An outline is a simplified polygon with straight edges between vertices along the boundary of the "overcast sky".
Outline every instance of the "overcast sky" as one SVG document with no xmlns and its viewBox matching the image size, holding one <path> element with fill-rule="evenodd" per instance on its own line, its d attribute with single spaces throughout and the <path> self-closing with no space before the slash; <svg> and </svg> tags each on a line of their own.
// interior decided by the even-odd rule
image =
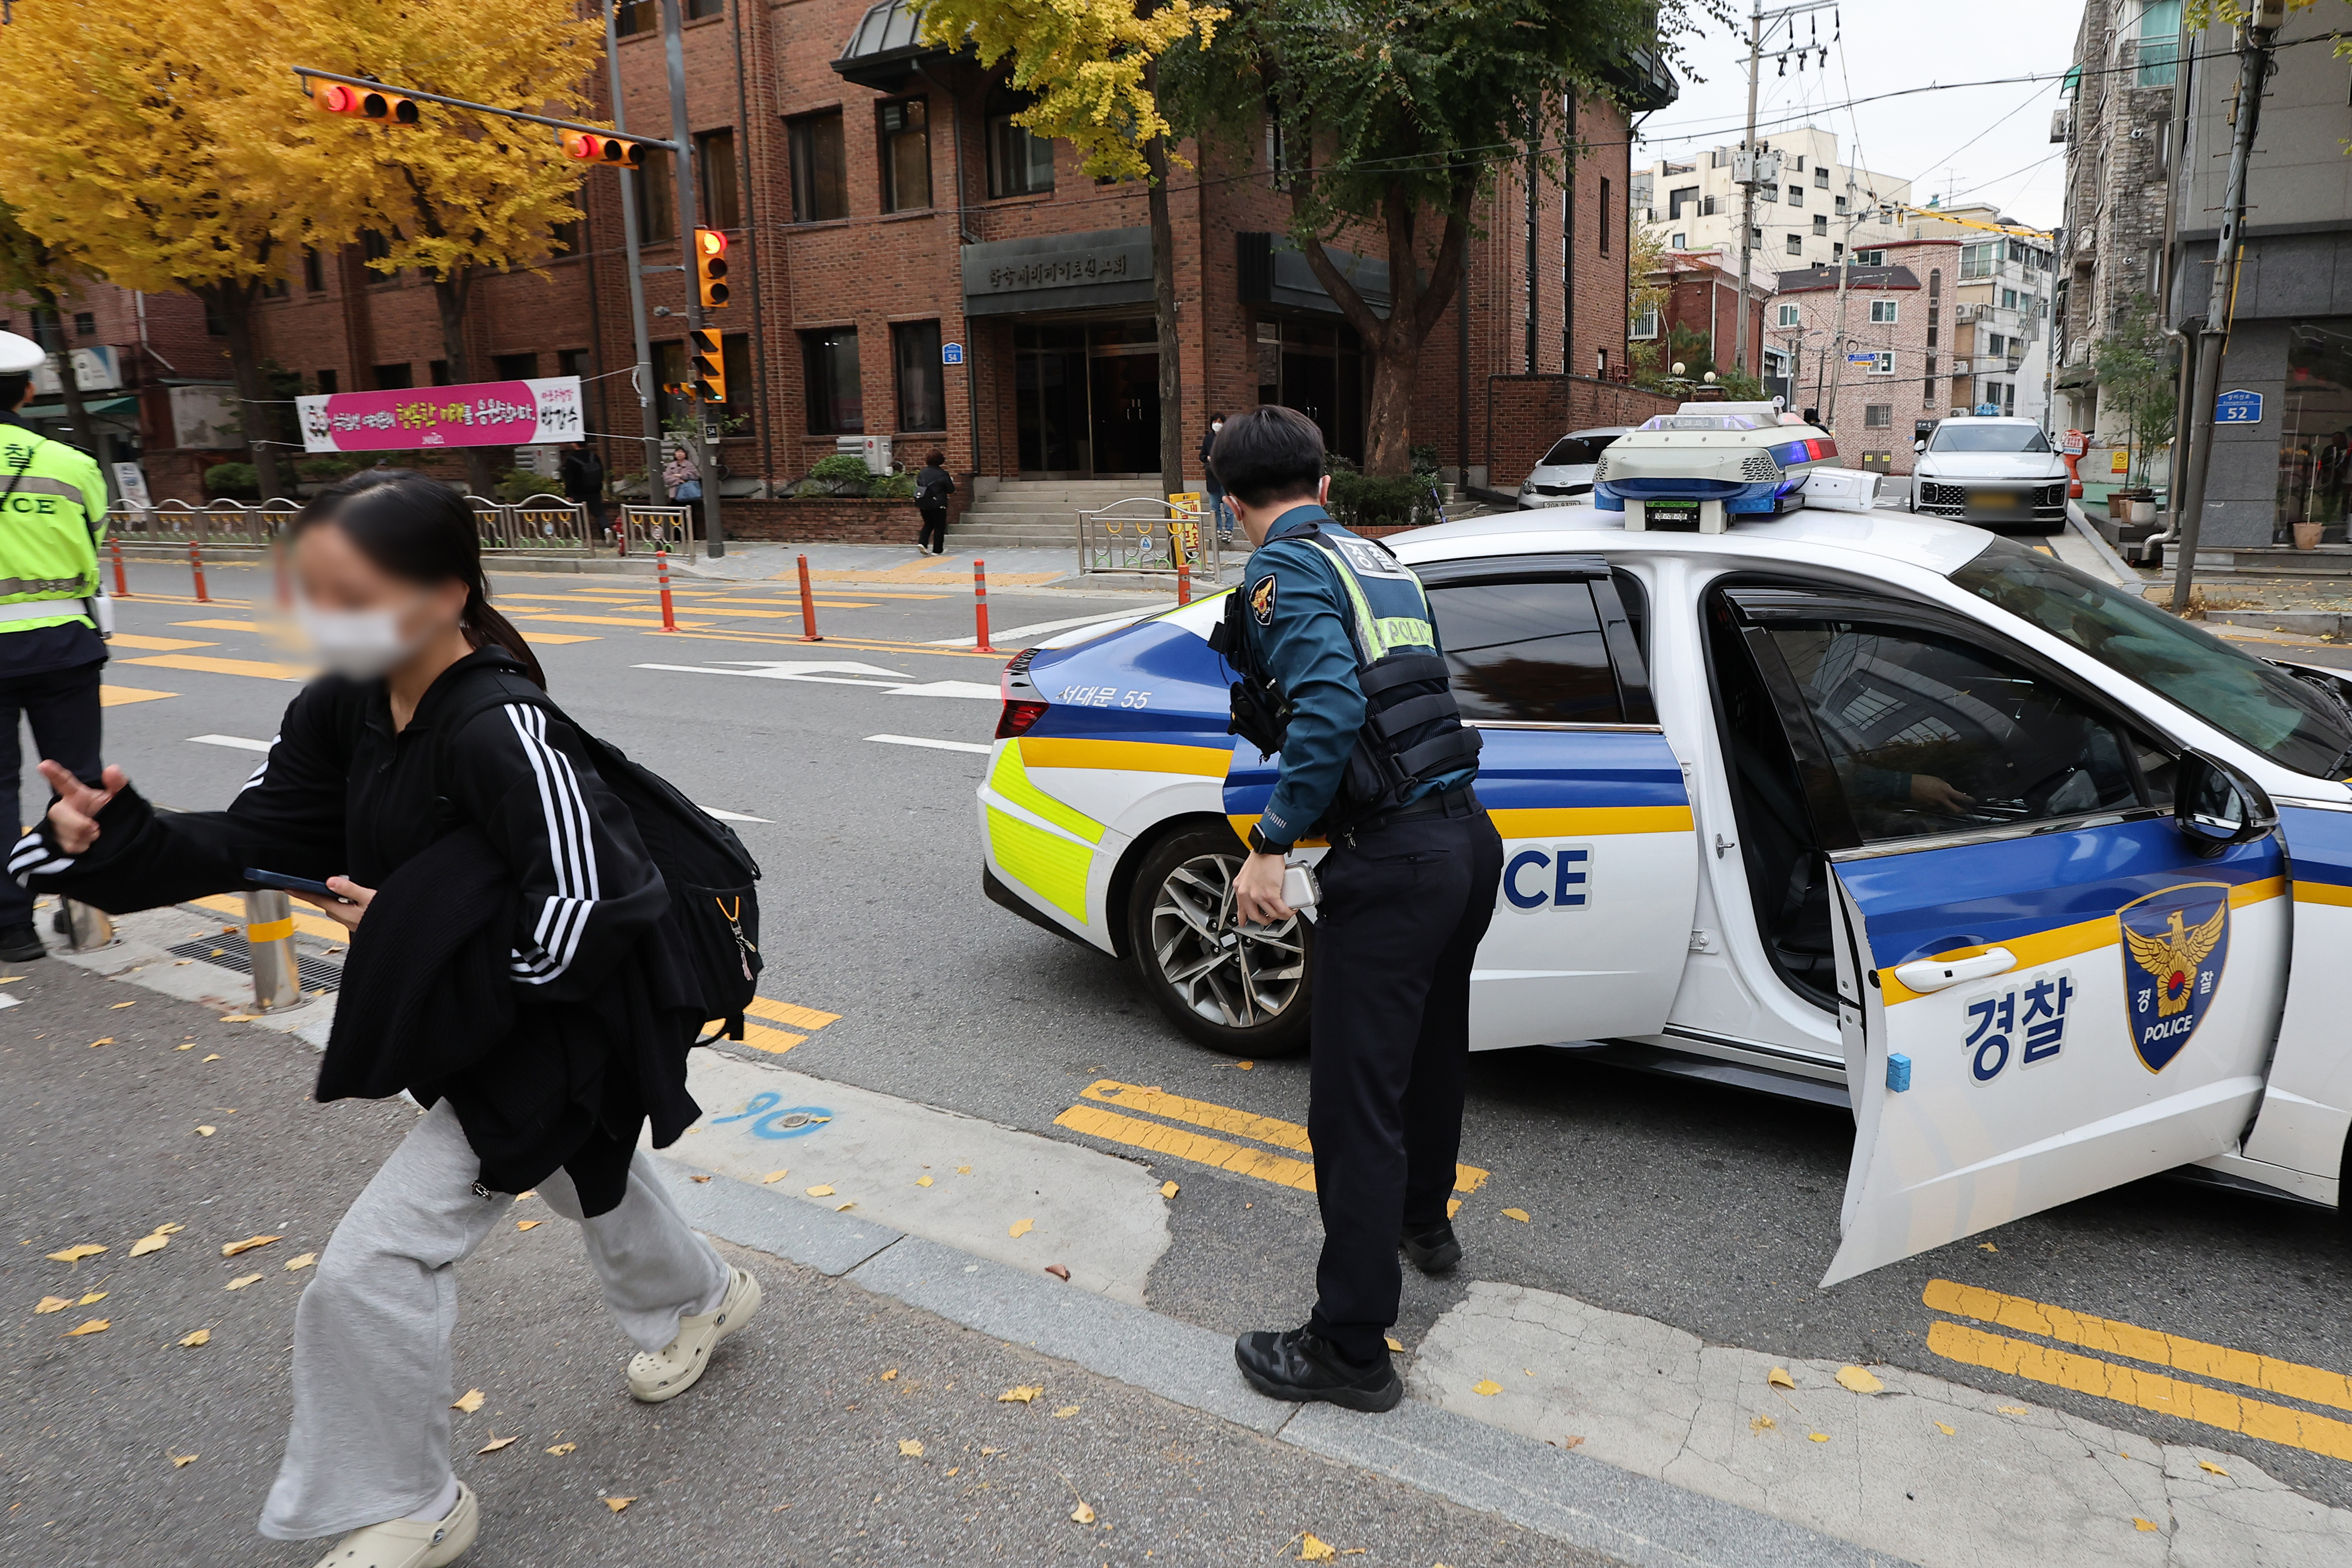
<svg viewBox="0 0 2352 1568">
<path fill-rule="evenodd" d="M 2056 78 L 2067 68 L 2083 9 L 2077 0 L 1970 0 L 1963 5 L 1916 0 L 1845 0 L 1842 5 L 1796 17 L 1774 29 L 1759 72 L 1759 128 L 1810 123 L 1836 133 L 1843 161 L 1913 183 L 1916 203 L 1936 194 L 1993 202 L 2015 219 L 2043 228 L 2059 219 L 2064 148 L 2048 141 L 2052 111 L 2059 101 Z M 1743 5 L 1735 37 L 1718 29 L 1684 44 L 1697 82 L 1684 75 L 1680 100 L 1647 117 L 1633 153 L 1634 167 L 1738 140 L 1746 111 L 1747 19 Z M 1852 99 L 1937 83 L 1962 83 L 2046 73 L 2050 81 L 1946 89 L 1846 107 Z M 1827 47 L 1826 68 L 1817 48 L 1801 71 L 1792 54 L 1783 77 L 1776 57 L 1794 27 L 1798 45 Z"/>
</svg>

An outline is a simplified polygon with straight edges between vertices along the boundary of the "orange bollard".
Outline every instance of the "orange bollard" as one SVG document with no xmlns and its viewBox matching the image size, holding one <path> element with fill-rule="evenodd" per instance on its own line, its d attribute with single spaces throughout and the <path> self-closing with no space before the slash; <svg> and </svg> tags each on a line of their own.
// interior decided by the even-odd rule
<svg viewBox="0 0 2352 1568">
<path fill-rule="evenodd" d="M 127 585 L 127 579 L 119 538 L 110 535 L 109 540 L 112 562 L 115 597 L 127 598 L 131 596 Z"/>
<path fill-rule="evenodd" d="M 656 559 L 662 623 L 661 631 L 673 633 L 677 630 L 675 623 L 672 597 L 667 561 L 667 549 L 656 549 Z"/>
<path fill-rule="evenodd" d="M 198 542 L 192 538 L 189 549 L 194 582 L 194 599 L 197 603 L 209 603 Z"/>
<path fill-rule="evenodd" d="M 1189 563 L 1180 556 L 1176 567 L 1178 602 L 1180 606 L 1191 603 L 1191 579 Z"/>
<path fill-rule="evenodd" d="M 814 642 L 824 640 L 816 630 L 815 616 L 808 564 L 804 553 L 797 557 L 799 588 L 803 624 L 803 642 Z"/>
<path fill-rule="evenodd" d="M 990 639 L 989 616 L 986 600 L 984 560 L 975 557 L 974 566 L 976 631 L 976 650 L 982 653 L 994 653 Z"/>
</svg>

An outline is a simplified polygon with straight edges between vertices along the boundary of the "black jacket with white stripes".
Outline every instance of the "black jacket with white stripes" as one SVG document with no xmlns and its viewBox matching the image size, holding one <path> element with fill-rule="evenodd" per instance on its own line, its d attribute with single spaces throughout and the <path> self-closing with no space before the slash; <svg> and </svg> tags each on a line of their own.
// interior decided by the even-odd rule
<svg viewBox="0 0 2352 1568">
<path fill-rule="evenodd" d="M 160 813 L 127 789 L 100 815 L 100 838 L 79 858 L 64 855 L 45 821 L 11 851 L 8 872 L 35 891 L 63 893 L 118 915 L 244 888 L 247 866 L 319 881 L 340 874 L 373 888 L 454 828 L 477 827 L 514 879 L 516 914 L 504 964 L 527 1014 L 570 1013 L 613 984 L 667 907 L 667 893 L 626 808 L 600 780 L 572 728 L 530 700 L 539 695 L 511 656 L 494 647 L 478 651 L 447 669 L 426 692 L 408 727 L 394 732 L 384 683 L 325 676 L 306 686 L 289 706 L 268 756 L 225 811 Z M 559 1100 L 601 1099 L 643 1075 L 627 1071 L 598 1089 L 602 1063 L 575 1062 L 570 1090 L 551 1085 Z M 609 1101 L 601 1107 L 607 1129 L 635 1141 L 634 1120 Z M 443 735 L 436 716 L 478 710 L 459 732 Z M 512 692 L 515 701 L 484 708 L 483 683 Z M 683 1051 L 676 1053 L 677 1094 L 683 1099 Z M 664 1107 L 626 1095 L 662 1123 Z M 603 1059 L 607 1041 L 576 1043 Z M 656 1126 L 658 1142 L 677 1132 Z"/>
</svg>

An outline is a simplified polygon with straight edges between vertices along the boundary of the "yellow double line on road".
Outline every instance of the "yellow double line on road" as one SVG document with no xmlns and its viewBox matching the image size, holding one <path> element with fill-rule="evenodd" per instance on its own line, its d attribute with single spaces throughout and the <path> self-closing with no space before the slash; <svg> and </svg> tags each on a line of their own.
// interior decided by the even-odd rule
<svg viewBox="0 0 2352 1568">
<path fill-rule="evenodd" d="M 1303 1191 L 1317 1190 L 1307 1128 L 1283 1120 L 1166 1092 L 1162 1089 L 1101 1079 L 1082 1091 L 1082 1103 L 1070 1106 L 1055 1124 L 1076 1132 Z M 1488 1171 L 1456 1163 L 1455 1190 L 1474 1192 L 1487 1180 Z M 1171 1121 L 1229 1134 L 1221 1138 L 1166 1124 Z M 1109 1103 L 1165 1121 L 1154 1121 L 1098 1108 Z M 1272 1148 L 1254 1147 L 1233 1140 L 1243 1138 Z M 1301 1160 L 1276 1149 L 1310 1156 Z"/>
<path fill-rule="evenodd" d="M 1940 1319 L 1929 1328 L 1928 1347 L 1946 1358 L 2352 1462 L 2352 1422 L 2163 1374 Z M 2305 1402 L 2352 1412 L 2352 1376 L 1937 1279 L 1927 1285 L 1922 1300 L 1930 1309 L 2175 1372 Z"/>
</svg>

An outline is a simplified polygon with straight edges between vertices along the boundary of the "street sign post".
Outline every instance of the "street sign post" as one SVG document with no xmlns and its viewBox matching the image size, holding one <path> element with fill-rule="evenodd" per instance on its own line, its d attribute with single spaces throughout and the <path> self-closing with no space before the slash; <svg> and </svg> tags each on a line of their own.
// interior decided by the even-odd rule
<svg viewBox="0 0 2352 1568">
<path fill-rule="evenodd" d="M 959 342 L 947 342 L 942 345 L 942 364 L 947 365 L 961 365 L 964 361 L 964 346 Z"/>
<path fill-rule="evenodd" d="M 2213 422 L 2216 425 L 2260 423 L 2263 415 L 2263 394 L 2248 390 L 2239 389 L 2221 392 L 2216 398 Z"/>
</svg>

